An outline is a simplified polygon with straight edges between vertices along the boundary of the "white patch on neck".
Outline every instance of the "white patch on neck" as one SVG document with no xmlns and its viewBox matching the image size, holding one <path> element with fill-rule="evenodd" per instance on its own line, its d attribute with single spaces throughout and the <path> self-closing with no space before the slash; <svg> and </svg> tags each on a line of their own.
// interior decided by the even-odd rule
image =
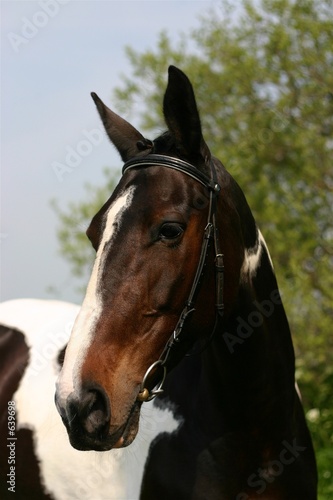
<svg viewBox="0 0 333 500">
<path fill-rule="evenodd" d="M 58 395 L 60 399 L 65 400 L 69 394 L 75 390 L 80 390 L 80 371 L 88 349 L 93 339 L 94 328 L 102 312 L 103 306 L 99 290 L 99 284 L 108 252 L 110 252 L 110 247 L 106 253 L 105 248 L 114 236 L 116 229 L 120 227 L 122 218 L 126 209 L 130 204 L 132 200 L 135 187 L 131 187 L 115 200 L 106 213 L 106 223 L 101 242 L 100 242 L 92 272 L 90 280 L 87 288 L 86 295 L 75 323 L 66 352 L 64 365 L 59 377 L 58 386 Z"/>
<path fill-rule="evenodd" d="M 244 259 L 241 270 L 241 278 L 245 280 L 249 277 L 251 278 L 255 277 L 260 264 L 263 250 L 265 250 L 269 259 L 273 272 L 274 270 L 272 261 L 265 241 L 259 229 L 258 231 L 258 237 L 256 245 L 250 249 L 246 249 L 244 255 Z"/>
<path fill-rule="evenodd" d="M 268 249 L 266 242 L 263 236 L 259 230 L 259 237 L 261 244 L 262 248 L 265 249 L 266 252 L 272 269 L 273 273 L 275 273 L 274 268 L 274 267 L 269 250 Z"/>
</svg>

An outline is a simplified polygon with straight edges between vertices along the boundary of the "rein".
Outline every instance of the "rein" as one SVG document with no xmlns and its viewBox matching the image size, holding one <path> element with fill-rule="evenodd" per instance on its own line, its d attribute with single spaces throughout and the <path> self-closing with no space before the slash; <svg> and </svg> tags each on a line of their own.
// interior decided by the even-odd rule
<svg viewBox="0 0 333 500">
<path fill-rule="evenodd" d="M 123 167 L 122 173 L 137 167 L 145 168 L 151 166 L 161 166 L 173 169 L 181 172 L 193 178 L 204 186 L 209 190 L 209 205 L 207 221 L 204 232 L 202 246 L 197 268 L 189 296 L 181 313 L 175 328 L 168 341 L 159 359 L 150 366 L 144 375 L 137 398 L 139 402 L 150 401 L 163 392 L 163 388 L 167 372 L 167 362 L 170 354 L 177 344 L 181 343 L 183 330 L 186 320 L 195 310 L 195 301 L 198 294 L 200 282 L 203 275 L 205 265 L 207 258 L 209 245 L 212 239 L 214 240 L 215 258 L 216 292 L 216 306 L 215 323 L 211 334 L 203 349 L 200 350 L 199 353 L 203 351 L 214 336 L 218 323 L 219 318 L 223 317 L 224 309 L 223 297 L 224 275 L 223 255 L 221 252 L 218 229 L 216 223 L 217 197 L 221 189 L 218 183 L 214 163 L 210 162 L 212 178 L 210 178 L 191 164 L 183 160 L 176 158 L 163 155 L 151 154 L 143 158 L 129 160 Z M 159 366 L 163 369 L 162 380 L 155 389 L 150 390 L 145 387 L 147 379 L 153 370 Z"/>
</svg>

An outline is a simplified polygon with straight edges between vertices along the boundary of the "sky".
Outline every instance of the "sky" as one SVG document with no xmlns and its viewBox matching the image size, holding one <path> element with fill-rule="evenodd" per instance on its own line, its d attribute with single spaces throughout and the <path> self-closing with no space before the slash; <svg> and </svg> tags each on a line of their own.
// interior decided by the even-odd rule
<svg viewBox="0 0 333 500">
<path fill-rule="evenodd" d="M 123 75 L 129 74 L 130 66 L 125 54 L 125 46 L 130 46 L 141 52 L 155 49 L 159 33 L 164 29 L 175 42 L 181 34 L 199 25 L 199 17 L 215 4 L 216 0 L 123 1 L 97 0 L 0 0 L 1 12 L 1 200 L 0 261 L 1 265 L 0 300 L 29 297 L 33 298 L 58 299 L 79 303 L 83 298 L 75 290 L 78 283 L 71 275 L 69 265 L 60 255 L 56 233 L 59 222 L 49 200 L 56 199 L 59 206 L 65 209 L 70 201 L 81 201 L 85 193 L 84 186 L 87 182 L 97 186 L 103 183 L 103 167 L 108 166 L 118 171 L 121 167 L 120 159 L 103 132 L 90 92 L 94 91 L 117 112 L 111 102 L 112 90 L 121 84 Z"/>
</svg>

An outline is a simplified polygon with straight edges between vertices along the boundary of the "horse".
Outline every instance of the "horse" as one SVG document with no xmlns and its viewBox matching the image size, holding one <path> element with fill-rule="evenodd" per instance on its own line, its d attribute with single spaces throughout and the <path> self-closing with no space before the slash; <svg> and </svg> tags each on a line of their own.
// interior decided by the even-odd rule
<svg viewBox="0 0 333 500">
<path fill-rule="evenodd" d="M 0 433 L 1 437 L 0 456 L 0 499 L 8 499 L 14 497 L 20 500 L 31 498 L 35 500 L 125 500 L 138 498 L 144 467 L 150 444 L 160 431 L 166 432 L 175 430 L 179 424 L 169 412 L 150 406 L 146 408 L 142 416 L 138 440 L 130 447 L 102 454 L 94 451 L 83 453 L 74 449 L 69 443 L 66 432 L 54 403 L 54 393 L 56 380 L 61 368 L 66 347 L 74 321 L 79 311 L 79 306 L 61 301 L 28 299 L 15 299 L 0 304 Z"/>
<path fill-rule="evenodd" d="M 295 360 L 291 335 L 268 248 L 241 189 L 219 160 L 213 156 L 203 136 L 199 113 L 192 84 L 180 69 L 170 65 L 162 109 L 168 130 L 153 140 L 147 139 L 133 126 L 106 106 L 95 92 L 91 94 L 107 134 L 123 160 L 122 177 L 109 199 L 93 218 L 86 233 L 97 253 L 84 300 L 73 328 L 56 388 L 56 404 L 73 447 L 79 450 L 105 451 L 129 446 L 137 437 L 140 413 L 149 400 L 157 407 L 169 409 L 180 423 L 175 431 L 160 434 L 152 441 L 145 466 L 140 495 L 141 499 L 180 499 L 238 500 L 251 499 L 312 500 L 316 498 L 317 473 L 314 452 L 300 399 L 295 388 Z"/>
</svg>

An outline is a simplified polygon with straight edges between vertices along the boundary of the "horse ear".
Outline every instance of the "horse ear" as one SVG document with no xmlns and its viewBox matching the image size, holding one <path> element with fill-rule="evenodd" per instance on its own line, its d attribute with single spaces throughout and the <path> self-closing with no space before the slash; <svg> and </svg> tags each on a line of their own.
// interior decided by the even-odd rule
<svg viewBox="0 0 333 500">
<path fill-rule="evenodd" d="M 103 123 L 108 136 L 118 151 L 123 161 L 125 162 L 132 158 L 143 154 L 147 154 L 147 150 L 153 148 L 153 143 L 149 140 L 144 138 L 140 132 L 135 129 L 132 125 L 108 108 L 97 95 L 96 93 L 91 93 L 91 94 Z"/>
<path fill-rule="evenodd" d="M 209 149 L 203 138 L 199 114 L 197 107 L 193 88 L 187 76 L 180 70 L 173 66 L 169 66 L 169 78 L 167 87 L 164 98 L 163 109 L 165 120 L 169 130 L 175 139 L 177 147 L 180 153 L 198 166 L 204 166 L 209 164 L 211 156 Z"/>
</svg>

